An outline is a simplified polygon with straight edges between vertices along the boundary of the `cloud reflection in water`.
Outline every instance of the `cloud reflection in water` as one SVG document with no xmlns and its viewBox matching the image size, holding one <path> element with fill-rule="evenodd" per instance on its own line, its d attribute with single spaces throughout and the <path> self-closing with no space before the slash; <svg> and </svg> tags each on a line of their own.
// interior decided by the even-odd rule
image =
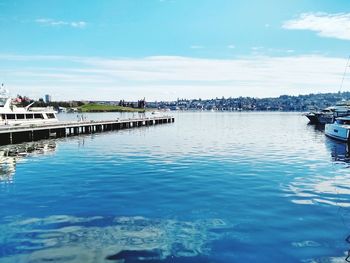
<svg viewBox="0 0 350 263">
<path fill-rule="evenodd" d="M 218 231 L 210 231 L 214 229 L 227 228 L 226 223 L 220 219 L 206 220 L 191 222 L 172 220 L 166 220 L 150 219 L 142 217 L 129 217 L 107 218 L 97 217 L 83 218 L 61 215 L 63 216 L 52 216 L 45 218 L 35 218 L 18 221 L 0 226 L 0 230 L 5 238 L 0 239 L 0 245 L 4 248 L 9 240 L 17 249 L 12 253 L 17 255 L 0 258 L 0 262 L 43 262 L 47 261 L 60 262 L 110 262 L 114 260 L 118 262 L 178 262 L 175 260 L 181 258 L 181 262 L 207 262 L 206 256 L 210 251 L 209 243 L 224 235 Z M 8 221 L 15 220 L 8 217 Z"/>
<path fill-rule="evenodd" d="M 318 172 L 318 173 L 311 176 L 300 176 L 295 178 L 285 186 L 285 190 L 289 193 L 286 196 L 292 197 L 291 202 L 298 204 L 305 204 L 305 205 L 318 203 L 342 207 L 350 207 L 350 174 L 347 169 L 350 165 L 349 144 L 338 142 L 330 139 L 326 141 L 326 146 L 330 153 L 330 157 L 334 163 L 334 170 L 326 175 Z"/>
</svg>

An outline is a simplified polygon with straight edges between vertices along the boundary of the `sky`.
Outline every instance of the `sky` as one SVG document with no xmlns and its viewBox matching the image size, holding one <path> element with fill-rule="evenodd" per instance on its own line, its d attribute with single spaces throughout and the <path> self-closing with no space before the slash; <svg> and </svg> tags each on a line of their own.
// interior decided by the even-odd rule
<svg viewBox="0 0 350 263">
<path fill-rule="evenodd" d="M 348 91 L 350 87 L 350 71 L 348 63 L 350 52 L 350 0 L 153 0 L 102 0 L 98 1 L 44 0 L 29 1 L 23 0 L 0 0 L 0 80 L 13 95 L 22 94 L 36 99 L 50 93 L 54 100 L 137 100 L 145 97 L 147 101 L 174 100 L 181 98 L 204 98 L 249 96 L 254 97 L 274 97 L 286 94 L 293 95 L 330 92 Z"/>
</svg>

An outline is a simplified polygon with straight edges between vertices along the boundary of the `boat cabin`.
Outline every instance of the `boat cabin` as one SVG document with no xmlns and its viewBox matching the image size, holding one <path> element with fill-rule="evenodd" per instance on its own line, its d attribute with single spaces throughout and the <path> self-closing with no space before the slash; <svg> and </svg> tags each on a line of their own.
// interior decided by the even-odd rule
<svg viewBox="0 0 350 263">
<path fill-rule="evenodd" d="M 12 104 L 11 98 L 8 96 L 8 92 L 2 88 L 2 91 L 0 88 L 0 127 L 3 125 L 26 125 L 46 123 L 57 122 L 58 120 L 56 116 L 56 113 L 53 108 L 48 107 L 44 108 L 31 108 L 31 104 L 26 107 L 18 107 Z"/>
<path fill-rule="evenodd" d="M 0 114 L 0 120 L 17 120 L 22 121 L 31 120 L 29 121 L 36 120 L 55 119 L 56 119 L 55 113 L 9 113 L 7 114 Z"/>
<path fill-rule="evenodd" d="M 341 118 L 336 118 L 336 123 L 342 125 L 350 125 L 350 117 L 339 117 Z"/>
</svg>

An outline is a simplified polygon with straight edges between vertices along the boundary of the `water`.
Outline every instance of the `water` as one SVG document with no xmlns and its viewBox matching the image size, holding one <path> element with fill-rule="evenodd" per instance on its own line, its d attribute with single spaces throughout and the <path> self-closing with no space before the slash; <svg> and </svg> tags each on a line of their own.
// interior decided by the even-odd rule
<svg viewBox="0 0 350 263">
<path fill-rule="evenodd" d="M 0 179 L 0 262 L 225 262 L 344 262 L 350 245 L 346 240 L 350 232 L 350 178 L 347 146 L 326 138 L 321 130 L 307 124 L 307 119 L 298 113 L 238 113 L 192 112 L 186 113 L 175 113 L 176 123 L 54 140 L 36 143 L 26 156 L 11 152 L 15 156 L 1 159 Z M 107 114 L 87 115 L 87 118 L 114 119 L 118 114 Z M 76 118 L 76 115 L 60 115 L 61 119 Z M 127 114 L 119 118 L 132 116 Z"/>
</svg>

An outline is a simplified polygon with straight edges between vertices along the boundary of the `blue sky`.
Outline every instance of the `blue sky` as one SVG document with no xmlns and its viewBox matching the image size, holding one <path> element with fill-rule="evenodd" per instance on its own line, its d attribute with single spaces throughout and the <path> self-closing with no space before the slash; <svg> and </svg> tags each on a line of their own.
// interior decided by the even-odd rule
<svg viewBox="0 0 350 263">
<path fill-rule="evenodd" d="M 57 99 L 126 99 L 133 100 L 145 97 L 149 100 L 170 100 L 178 98 L 197 98 L 249 96 L 259 97 L 276 96 L 283 94 L 303 94 L 313 92 L 335 92 L 339 90 L 342 76 L 350 51 L 350 1 L 340 0 L 289 0 L 285 1 L 267 0 L 246 1 L 224 0 L 170 0 L 32 1 L 0 0 L 0 81 L 4 82 L 13 94 L 20 93 L 35 97 L 48 93 Z M 342 90 L 346 90 L 350 83 L 347 77 Z"/>
</svg>

